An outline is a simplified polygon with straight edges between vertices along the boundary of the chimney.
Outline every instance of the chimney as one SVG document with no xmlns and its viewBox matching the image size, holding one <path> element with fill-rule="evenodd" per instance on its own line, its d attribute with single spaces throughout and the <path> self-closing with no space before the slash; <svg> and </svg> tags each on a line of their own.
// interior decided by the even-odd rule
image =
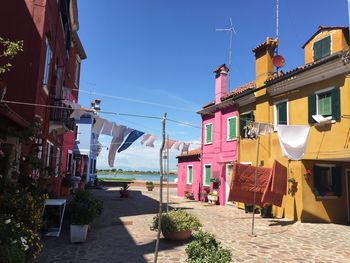
<svg viewBox="0 0 350 263">
<path fill-rule="evenodd" d="M 265 42 L 261 44 L 252 50 L 255 54 L 256 62 L 256 87 L 260 87 L 264 85 L 266 80 L 273 75 L 274 71 L 274 66 L 272 60 L 273 57 L 276 49 L 278 45 L 278 40 L 267 37 Z"/>
<path fill-rule="evenodd" d="M 213 71 L 215 74 L 215 103 L 217 104 L 221 102 L 221 98 L 225 95 L 227 94 L 227 77 L 229 69 L 227 68 L 225 64 L 223 64 Z"/>
</svg>

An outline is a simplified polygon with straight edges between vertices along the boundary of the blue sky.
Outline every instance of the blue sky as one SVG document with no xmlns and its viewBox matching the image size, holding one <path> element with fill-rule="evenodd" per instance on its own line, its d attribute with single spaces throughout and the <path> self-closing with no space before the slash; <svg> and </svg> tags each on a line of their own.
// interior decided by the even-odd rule
<svg viewBox="0 0 350 263">
<path fill-rule="evenodd" d="M 169 118 L 188 122 L 200 127 L 200 118 L 196 112 L 203 105 L 214 99 L 214 80 L 213 69 L 223 63 L 228 63 L 229 33 L 215 31 L 216 28 L 226 28 L 231 17 L 236 31 L 233 40 L 230 89 L 255 79 L 255 60 L 251 49 L 265 41 L 267 36 L 276 37 L 276 0 L 223 0 L 219 1 L 199 0 L 126 0 L 78 0 L 80 28 L 79 33 L 88 57 L 82 64 L 79 101 L 83 105 L 88 105 L 91 100 L 98 98 L 102 100 L 102 110 L 125 113 L 158 116 L 162 116 L 166 111 Z M 348 25 L 347 0 L 296 0 L 292 1 L 280 0 L 279 27 L 279 53 L 285 57 L 286 64 L 283 70 L 287 70 L 303 64 L 303 51 L 301 47 L 316 31 L 319 25 L 329 26 Z M 116 157 L 116 168 L 131 167 L 137 169 L 158 169 L 158 148 L 151 149 L 143 146 L 138 142 Z M 120 124 L 160 136 L 161 132 L 161 124 L 159 120 L 154 120 L 132 117 L 105 115 L 103 117 Z M 167 131 L 171 139 L 200 142 L 200 129 L 167 123 Z M 104 148 L 98 160 L 98 168 L 107 168 L 107 148 Z M 171 169 L 175 169 L 177 151 L 172 149 Z M 108 146 L 111 138 L 102 135 L 101 140 L 103 145 Z M 200 145 L 192 144 L 191 150 Z"/>
</svg>

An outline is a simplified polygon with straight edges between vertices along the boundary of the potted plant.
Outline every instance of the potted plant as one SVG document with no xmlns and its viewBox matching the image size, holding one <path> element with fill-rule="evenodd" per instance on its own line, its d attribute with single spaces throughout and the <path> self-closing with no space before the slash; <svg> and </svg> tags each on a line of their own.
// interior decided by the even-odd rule
<svg viewBox="0 0 350 263">
<path fill-rule="evenodd" d="M 147 187 L 148 191 L 152 191 L 154 188 L 154 183 L 151 181 L 146 181 L 146 189 Z"/>
<path fill-rule="evenodd" d="M 184 210 L 177 210 L 175 209 L 161 216 L 161 231 L 164 237 L 169 240 L 180 241 L 184 241 L 190 238 L 192 234 L 192 231 L 197 231 L 202 225 L 197 217 L 189 213 Z M 151 226 L 151 230 L 157 231 L 158 229 L 159 216 L 157 214 L 153 219 L 152 225 Z"/>
<path fill-rule="evenodd" d="M 190 191 L 185 191 L 184 194 L 187 199 L 194 200 L 194 196 L 193 193 L 189 192 Z"/>
<path fill-rule="evenodd" d="M 208 194 L 208 202 L 212 204 L 216 204 L 218 200 L 218 192 L 215 190 L 211 192 Z"/>
<path fill-rule="evenodd" d="M 101 201 L 95 199 L 89 191 L 83 191 L 79 190 L 74 196 L 72 201 L 70 205 L 71 217 L 70 233 L 71 243 L 78 243 L 86 241 L 87 233 L 89 224 L 98 216 L 101 214 L 103 205 Z"/>
<path fill-rule="evenodd" d="M 66 196 L 70 195 L 71 185 L 72 187 L 71 175 L 68 173 L 66 173 L 66 174 L 63 178 L 61 182 L 61 196 Z"/>
<path fill-rule="evenodd" d="M 214 178 L 210 180 L 213 184 L 213 189 L 219 189 L 220 181 L 220 179 L 218 178 Z"/>
</svg>

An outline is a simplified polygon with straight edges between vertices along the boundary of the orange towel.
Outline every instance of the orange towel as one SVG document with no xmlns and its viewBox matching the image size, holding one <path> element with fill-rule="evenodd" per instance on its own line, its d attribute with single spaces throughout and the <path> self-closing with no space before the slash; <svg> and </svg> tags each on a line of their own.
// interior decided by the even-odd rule
<svg viewBox="0 0 350 263">
<path fill-rule="evenodd" d="M 246 203 L 253 203 L 254 191 L 254 185 L 256 168 L 255 166 L 239 164 L 234 164 L 231 184 L 229 196 L 228 201 L 236 201 Z M 259 166 L 258 171 L 256 186 L 256 205 L 262 205 L 261 199 L 264 192 L 268 183 L 271 172 L 271 168 L 260 168 Z"/>
<path fill-rule="evenodd" d="M 287 168 L 281 164 L 279 162 L 275 161 L 272 168 L 271 173 L 269 177 L 268 182 L 262 196 L 261 203 L 265 204 L 266 203 L 272 204 L 277 206 L 281 206 L 282 204 L 283 197 L 286 193 L 287 175 Z"/>
</svg>

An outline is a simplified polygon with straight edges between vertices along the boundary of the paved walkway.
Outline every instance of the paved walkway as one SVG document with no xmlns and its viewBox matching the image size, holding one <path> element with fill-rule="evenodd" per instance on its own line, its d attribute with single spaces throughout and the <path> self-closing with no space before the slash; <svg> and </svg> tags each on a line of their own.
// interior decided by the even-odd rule
<svg viewBox="0 0 350 263">
<path fill-rule="evenodd" d="M 264 219 L 256 215 L 256 237 L 249 236 L 251 229 L 251 214 L 245 214 L 244 210 L 231 206 L 224 207 L 218 206 L 209 206 L 205 203 L 190 201 L 175 196 L 175 189 L 171 189 L 170 202 L 171 207 L 181 207 L 199 216 L 204 225 L 203 229 L 216 235 L 217 239 L 221 241 L 223 246 L 232 250 L 233 262 L 350 262 L 350 227 L 344 225 L 299 223 L 284 220 L 270 219 Z M 145 191 L 144 187 L 132 187 L 131 198 L 121 199 L 116 189 L 100 190 L 94 190 L 94 194 L 99 198 L 104 200 L 104 212 L 94 223 L 88 234 L 87 242 L 82 244 L 71 244 L 69 240 L 69 230 L 68 225 L 64 228 L 60 238 L 48 237 L 44 238 L 44 248 L 43 252 L 36 262 L 93 262 L 114 263 L 153 262 L 153 255 L 155 244 L 156 232 L 150 231 L 149 226 L 158 210 L 157 198 L 160 192 L 156 189 L 151 192 Z M 162 238 L 157 262 L 185 262 L 187 257 L 185 252 L 186 244 L 168 242 Z"/>
</svg>

